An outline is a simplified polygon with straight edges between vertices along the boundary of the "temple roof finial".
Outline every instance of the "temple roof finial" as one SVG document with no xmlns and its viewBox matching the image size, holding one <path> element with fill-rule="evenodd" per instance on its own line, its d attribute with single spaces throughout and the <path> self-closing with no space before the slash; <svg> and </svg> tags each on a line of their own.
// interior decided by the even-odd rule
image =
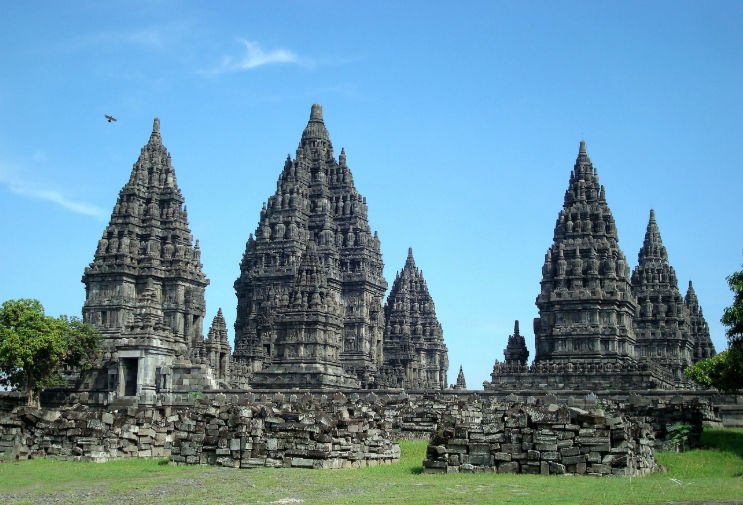
<svg viewBox="0 0 743 505">
<path fill-rule="evenodd" d="M 323 117 L 322 106 L 321 104 L 317 103 L 313 104 L 311 108 L 310 121 L 323 121 Z"/>
<path fill-rule="evenodd" d="M 514 335 L 519 335 L 519 320 L 515 320 L 514 327 Z"/>
<path fill-rule="evenodd" d="M 650 211 L 650 222 L 655 222 L 655 214 L 654 209 L 651 208 Z"/>
<path fill-rule="evenodd" d="M 580 141 L 579 148 L 579 154 L 587 154 L 586 149 L 586 145 L 585 140 L 581 139 Z"/>
<path fill-rule="evenodd" d="M 154 142 L 159 143 L 161 142 L 160 129 L 160 121 L 158 117 L 155 117 L 153 121 L 153 126 L 149 141 L 150 143 Z"/>
<path fill-rule="evenodd" d="M 413 267 L 415 266 L 415 260 L 414 260 L 412 247 L 408 247 L 408 253 L 406 261 L 406 267 L 410 266 Z"/>
</svg>

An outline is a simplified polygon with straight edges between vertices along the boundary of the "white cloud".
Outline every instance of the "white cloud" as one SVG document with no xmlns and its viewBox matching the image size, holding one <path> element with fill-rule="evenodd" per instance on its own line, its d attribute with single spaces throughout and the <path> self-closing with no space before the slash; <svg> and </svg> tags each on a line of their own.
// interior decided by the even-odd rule
<svg viewBox="0 0 743 505">
<path fill-rule="evenodd" d="M 74 200 L 69 198 L 57 190 L 48 188 L 40 187 L 38 184 L 29 182 L 11 174 L 0 166 L 0 184 L 4 185 L 10 192 L 23 197 L 50 202 L 72 212 L 89 216 L 96 218 L 100 220 L 105 220 L 107 216 L 104 210 L 94 205 Z"/>
<path fill-rule="evenodd" d="M 215 74 L 227 72 L 244 71 L 252 70 L 262 66 L 276 64 L 290 64 L 306 66 L 314 66 L 314 61 L 301 57 L 292 51 L 285 49 L 278 49 L 266 50 L 257 42 L 241 39 L 241 42 L 245 49 L 245 53 L 241 58 L 236 58 L 229 56 L 225 56 L 218 67 L 210 71 L 204 72 L 207 74 Z"/>
</svg>

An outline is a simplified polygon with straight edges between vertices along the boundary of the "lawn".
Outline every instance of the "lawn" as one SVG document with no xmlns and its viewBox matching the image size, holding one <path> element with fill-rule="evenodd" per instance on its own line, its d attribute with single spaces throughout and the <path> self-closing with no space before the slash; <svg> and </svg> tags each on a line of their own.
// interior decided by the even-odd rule
<svg viewBox="0 0 743 505">
<path fill-rule="evenodd" d="M 742 499 L 743 495 L 743 430 L 708 430 L 702 435 L 705 448 L 683 453 L 658 453 L 657 459 L 668 471 L 641 478 L 554 476 L 487 474 L 428 475 L 420 473 L 426 442 L 401 442 L 402 458 L 400 464 L 353 470 L 334 470 L 266 469 L 240 470 L 213 467 L 177 466 L 154 460 L 123 460 L 100 464 L 43 460 L 0 464 L 0 503 L 121 504 L 134 503 L 181 504 L 396 504 L 482 504 L 491 503 L 524 504 L 625 504 L 683 502 Z"/>
</svg>

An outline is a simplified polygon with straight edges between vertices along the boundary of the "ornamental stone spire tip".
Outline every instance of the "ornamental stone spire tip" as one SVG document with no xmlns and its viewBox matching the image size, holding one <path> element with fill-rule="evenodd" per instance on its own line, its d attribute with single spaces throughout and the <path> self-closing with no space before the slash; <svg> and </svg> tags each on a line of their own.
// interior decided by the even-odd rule
<svg viewBox="0 0 743 505">
<path fill-rule="evenodd" d="M 405 266 L 409 266 L 414 267 L 415 265 L 415 261 L 414 259 L 412 247 L 409 247 Z"/>
<path fill-rule="evenodd" d="M 323 121 L 323 117 L 322 106 L 321 104 L 316 103 L 311 106 L 310 122 L 311 121 Z"/>
</svg>

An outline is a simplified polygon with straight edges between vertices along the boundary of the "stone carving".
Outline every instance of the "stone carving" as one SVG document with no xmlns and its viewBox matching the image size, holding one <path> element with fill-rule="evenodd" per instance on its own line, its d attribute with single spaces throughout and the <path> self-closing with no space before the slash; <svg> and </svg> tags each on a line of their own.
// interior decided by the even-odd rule
<svg viewBox="0 0 743 505">
<path fill-rule="evenodd" d="M 234 286 L 238 297 L 234 357 L 248 384 L 255 372 L 273 370 L 288 360 L 305 359 L 309 356 L 325 356 L 317 361 L 340 362 L 344 371 L 354 375 L 359 386 L 363 388 L 376 386 L 379 368 L 382 364 L 384 322 L 381 314 L 382 301 L 387 285 L 382 273 L 383 265 L 378 237 L 366 241 L 372 234 L 368 223 L 366 201 L 358 194 L 343 149 L 337 162 L 323 118 L 321 105 L 314 104 L 293 160 L 288 156 L 277 183 L 277 189 L 261 210 L 256 234 L 249 237 L 240 267 L 240 275 Z M 302 310 L 306 311 L 309 325 L 318 331 L 325 326 L 321 336 L 313 336 L 311 346 L 290 345 L 289 322 L 279 323 L 287 317 L 297 325 L 303 320 Z M 296 279 L 300 273 L 299 258 L 303 258 L 311 242 L 316 248 L 317 264 L 300 274 L 309 278 Z M 275 376 L 282 379 L 284 387 L 302 387 L 307 385 L 294 382 L 291 375 Z M 318 310 L 331 317 L 327 323 L 311 322 Z M 300 286 L 321 286 L 326 286 L 319 291 L 295 291 Z M 339 379 L 333 367 L 330 384 Z M 349 384 L 344 378 L 340 383 Z"/>
<path fill-rule="evenodd" d="M 384 382 L 391 386 L 409 389 L 445 389 L 447 384 L 448 356 L 447 349 L 443 339 L 443 331 L 435 313 L 435 306 L 422 273 L 415 264 L 412 248 L 409 248 L 405 266 L 397 274 L 384 308 L 384 366 L 383 370 Z"/>
<path fill-rule="evenodd" d="M 652 360 L 668 370 L 679 384 L 684 381 L 683 370 L 692 363 L 694 342 L 690 334 L 688 310 L 678 289 L 675 271 L 668 261 L 667 251 L 662 242 L 654 211 L 651 210 L 643 245 L 638 253 L 638 264 L 633 272 L 631 281 L 634 294 L 640 307 L 634 322 L 636 338 L 636 353 L 638 358 Z"/>
</svg>

